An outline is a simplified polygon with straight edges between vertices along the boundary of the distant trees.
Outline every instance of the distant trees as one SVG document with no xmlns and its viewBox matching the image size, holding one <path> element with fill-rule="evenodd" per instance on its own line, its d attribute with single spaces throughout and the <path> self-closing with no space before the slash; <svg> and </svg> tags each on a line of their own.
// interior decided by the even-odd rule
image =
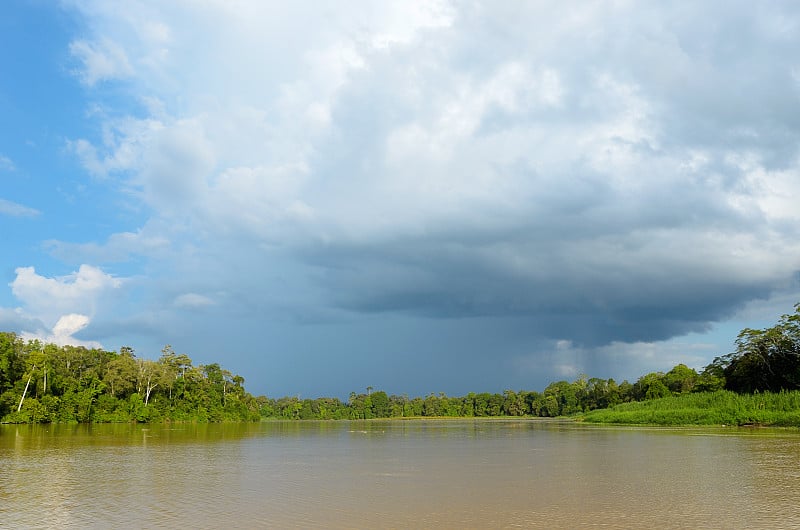
<svg viewBox="0 0 800 530">
<path fill-rule="evenodd" d="M 583 376 L 572 382 L 558 381 L 547 386 L 543 392 L 506 390 L 502 393 L 471 393 L 458 398 L 435 392 L 423 397 L 397 396 L 367 386 L 366 393 L 351 393 L 347 403 L 328 396 L 314 399 L 253 397 L 244 390 L 244 378 L 233 374 L 216 363 L 195 366 L 187 355 L 175 353 L 171 346 L 165 346 L 158 360 L 141 359 L 131 347 L 121 347 L 119 353 L 81 347 L 44 345 L 37 341 L 25 342 L 11 333 L 0 333 L 0 420 L 8 422 L 215 421 L 267 418 L 294 419 L 361 419 L 403 417 L 461 417 L 532 416 L 555 417 L 608 407 L 618 403 L 692 391 L 702 386 L 703 377 L 684 365 L 677 366 L 669 372 L 647 374 L 633 384 Z"/>
<path fill-rule="evenodd" d="M 621 403 L 726 389 L 741 393 L 800 389 L 800 307 L 798 303 L 794 314 L 782 316 L 777 325 L 762 330 L 744 329 L 735 340 L 736 351 L 716 359 L 700 373 L 681 363 L 665 373 L 654 372 L 643 375 L 633 383 L 583 376 L 571 382 L 559 380 L 548 385 L 543 392 L 506 390 L 502 393 L 472 393 L 459 397 L 450 397 L 441 392 L 419 397 L 390 395 L 369 385 L 364 393 L 351 393 L 347 402 L 331 397 L 311 399 L 254 397 L 244 390 L 244 377 L 233 374 L 216 363 L 195 366 L 186 354 L 176 354 L 168 344 L 157 361 L 139 358 L 131 347 L 122 347 L 119 353 L 73 346 L 60 347 L 35 341 L 25 342 L 12 333 L 0 333 L 0 422 L 208 421 L 253 420 L 261 418 L 298 419 L 359 419 L 409 417 L 461 417 L 524 416 L 557 417 L 612 407 Z"/>
</svg>

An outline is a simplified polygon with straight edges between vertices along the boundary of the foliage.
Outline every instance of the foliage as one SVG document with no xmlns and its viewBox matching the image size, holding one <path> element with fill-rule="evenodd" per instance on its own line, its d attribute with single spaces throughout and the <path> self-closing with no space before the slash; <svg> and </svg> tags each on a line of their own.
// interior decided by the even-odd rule
<svg viewBox="0 0 800 530">
<path fill-rule="evenodd" d="M 584 421 L 659 424 L 735 424 L 764 423 L 780 425 L 800 425 L 800 398 L 793 393 L 763 393 L 769 391 L 800 389 L 800 303 L 794 316 L 784 315 L 775 327 L 762 330 L 745 329 L 737 336 L 737 352 L 717 359 L 700 373 L 681 363 L 665 373 L 655 372 L 643 375 L 634 384 L 581 376 L 573 382 L 559 381 L 550 384 L 542 393 L 506 390 L 503 394 L 471 393 L 463 397 L 449 397 L 441 393 L 410 399 L 406 396 L 388 396 L 388 408 L 384 392 L 374 392 L 370 386 L 365 394 L 352 393 L 346 404 L 332 398 L 266 400 L 261 412 L 265 417 L 286 418 L 349 418 L 457 416 L 466 417 L 507 416 L 531 416 L 547 417 L 583 415 Z M 763 392 L 754 395 L 740 395 L 735 392 Z"/>
<path fill-rule="evenodd" d="M 640 424 L 661 425 L 747 425 L 800 426 L 800 391 L 782 391 L 778 393 L 765 393 L 741 394 L 727 390 L 719 390 L 715 392 L 692 393 L 646 401 L 621 404 L 608 409 L 591 411 L 582 416 L 583 421 L 594 423 Z"/>
<path fill-rule="evenodd" d="M 261 417 L 261 403 L 243 389 L 244 379 L 223 369 L 217 364 L 193 366 L 189 356 L 176 354 L 166 345 L 158 362 L 137 357 L 132 348 L 122 347 L 119 353 L 73 346 L 60 347 L 35 341 L 25 342 L 12 333 L 0 333 L 0 420 L 9 423 L 37 423 L 189 421 L 233 421 L 256 420 Z"/>
<path fill-rule="evenodd" d="M 321 420 L 424 417 L 581 416 L 587 422 L 637 423 L 666 425 L 685 424 L 743 424 L 800 425 L 800 303 L 793 315 L 784 315 L 776 326 L 762 330 L 744 329 L 736 339 L 736 352 L 715 359 L 701 374 L 681 363 L 665 373 L 655 372 L 644 375 L 634 383 L 581 376 L 572 382 L 556 381 L 547 386 L 543 392 L 506 390 L 502 393 L 471 393 L 461 397 L 449 397 L 442 393 L 410 398 L 367 387 L 365 393 L 352 392 L 346 402 L 330 396 L 313 399 L 253 397 L 244 390 L 244 379 L 215 363 L 195 366 L 186 354 L 176 354 L 168 344 L 157 361 L 139 358 L 131 347 L 122 347 L 119 353 L 72 346 L 60 347 L 35 341 L 24 342 L 12 333 L 0 333 L 0 416 L 3 422 L 59 422 L 194 421 L 209 422 L 266 418 L 301 420 L 314 419 Z"/>
<path fill-rule="evenodd" d="M 747 328 L 741 331 L 736 340 L 736 351 L 723 357 L 719 357 L 705 370 L 710 373 L 725 380 L 725 388 L 739 392 L 794 390 L 800 389 L 800 304 L 795 304 L 795 314 L 782 316 L 778 324 L 773 327 L 760 330 Z"/>
</svg>

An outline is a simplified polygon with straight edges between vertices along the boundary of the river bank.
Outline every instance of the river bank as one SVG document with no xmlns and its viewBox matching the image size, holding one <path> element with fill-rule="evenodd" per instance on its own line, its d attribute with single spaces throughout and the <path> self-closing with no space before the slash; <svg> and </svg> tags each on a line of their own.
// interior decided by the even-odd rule
<svg viewBox="0 0 800 530">
<path fill-rule="evenodd" d="M 638 402 L 625 403 L 606 409 L 592 410 L 577 417 L 578 421 L 589 423 L 679 426 L 688 425 L 715 425 L 800 427 L 800 391 L 773 393 L 740 394 L 725 390 L 715 392 L 695 393 Z"/>
</svg>

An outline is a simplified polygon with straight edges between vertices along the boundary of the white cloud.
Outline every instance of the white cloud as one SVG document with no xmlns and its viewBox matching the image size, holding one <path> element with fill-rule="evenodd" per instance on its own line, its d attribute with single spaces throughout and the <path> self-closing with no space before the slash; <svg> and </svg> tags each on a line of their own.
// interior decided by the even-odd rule
<svg viewBox="0 0 800 530">
<path fill-rule="evenodd" d="M 176 297 L 173 303 L 176 307 L 185 308 L 197 308 L 206 307 L 214 304 L 213 300 L 206 296 L 195 293 L 185 293 Z"/>
<path fill-rule="evenodd" d="M 635 367 L 633 373 L 641 375 L 648 371 L 665 371 L 680 363 L 696 369 L 702 370 L 712 357 L 723 353 L 718 350 L 718 345 L 706 342 L 688 342 L 684 340 L 676 339 L 671 341 L 653 342 L 636 342 L 632 343 L 614 342 L 599 349 L 598 354 L 608 359 L 618 367 L 629 366 Z"/>
<path fill-rule="evenodd" d="M 73 243 L 54 240 L 45 241 L 44 246 L 50 253 L 66 263 L 75 263 L 88 262 L 97 263 L 120 262 L 129 260 L 134 255 L 140 255 L 156 257 L 163 257 L 171 252 L 171 240 L 165 236 L 165 230 L 153 222 L 134 232 L 121 232 L 113 234 L 103 243 Z"/>
<path fill-rule="evenodd" d="M 52 343 L 61 346 L 69 345 L 78 346 L 83 346 L 89 348 L 100 348 L 104 347 L 98 341 L 83 341 L 72 336 L 86 327 L 90 324 L 90 319 L 86 315 L 76 314 L 68 314 L 60 317 L 50 332 L 33 332 L 25 331 L 21 333 L 22 340 L 37 340 L 48 344 Z"/>
<path fill-rule="evenodd" d="M 15 171 L 16 167 L 12 160 L 6 156 L 0 154 L 0 171 Z"/>
<path fill-rule="evenodd" d="M 608 224 L 612 247 L 618 244 L 619 229 L 659 242 L 633 252 L 636 258 L 658 246 L 679 252 L 689 243 L 730 253 L 739 229 L 698 231 L 690 216 L 667 225 L 646 219 L 666 193 L 683 214 L 721 200 L 734 208 L 718 213 L 731 216 L 758 207 L 776 224 L 794 220 L 795 169 L 770 171 L 759 158 L 746 171 L 761 184 L 759 195 L 739 194 L 712 173 L 728 157 L 729 147 L 672 135 L 670 120 L 686 107 L 682 98 L 697 97 L 689 85 L 664 94 L 662 83 L 707 71 L 709 58 L 684 48 L 685 28 L 672 26 L 672 19 L 642 12 L 635 5 L 612 3 L 580 15 L 558 7 L 522 9 L 513 16 L 496 6 L 453 7 L 448 3 L 390 3 L 378 9 L 319 13 L 269 7 L 257 2 L 200 4 L 175 8 L 148 1 L 115 10 L 100 1 L 79 5 L 94 32 L 90 42 L 113 42 L 136 63 L 165 48 L 160 68 L 126 69 L 142 98 L 160 102 L 156 116 L 105 120 L 102 146 L 76 139 L 71 145 L 90 173 L 129 175 L 128 184 L 164 219 L 191 219 L 191 228 L 212 234 L 235 230 L 289 246 L 338 233 L 365 240 L 411 237 L 437 226 L 483 227 L 501 217 L 512 231 L 532 222 L 563 225 L 572 220 L 550 216 L 547 209 L 566 203 L 598 225 Z M 665 71 L 644 63 L 643 50 L 678 61 Z M 564 242 L 564 252 L 583 248 L 583 236 L 575 229 Z M 775 256 L 790 268 L 797 255 L 796 245 L 788 245 Z M 706 119 L 732 134 L 741 127 L 709 112 Z M 541 258 L 518 247 L 515 258 L 523 264 Z M 721 63 L 711 83 L 726 83 L 728 71 Z M 758 64 L 762 53 L 756 48 L 741 60 Z M 719 36 L 690 36 L 713 48 Z M 641 26 L 616 27 L 626 17 L 643 21 Z M 203 53 L 194 53 L 197 38 L 209 44 Z M 476 40 L 496 55 L 477 53 Z M 599 256 L 625 256 L 610 248 Z M 748 244 L 747 251 L 761 259 L 759 249 Z M 508 28 L 508 34 L 494 35 L 495 26 Z M 633 212 L 631 205 L 655 205 Z M 532 31 L 514 32 L 533 23 Z"/>
<path fill-rule="evenodd" d="M 85 139 L 67 140 L 67 148 L 75 154 L 89 173 L 96 177 L 107 177 L 109 173 L 119 173 L 126 174 L 130 172 L 141 171 L 146 148 L 166 125 L 157 119 L 137 119 L 129 117 L 119 119 L 105 118 L 103 125 L 102 146 L 97 146 Z"/>
<path fill-rule="evenodd" d="M 133 69 L 124 50 L 121 46 L 109 39 L 104 39 L 99 42 L 88 42 L 84 40 L 73 41 L 70 45 L 70 53 L 81 61 L 83 68 L 78 72 L 83 83 L 92 86 L 101 81 L 126 78 L 133 74 Z"/>
<path fill-rule="evenodd" d="M 14 296 L 21 301 L 26 314 L 39 319 L 49 325 L 54 325 L 62 315 L 76 313 L 94 315 L 105 298 L 122 287 L 123 280 L 107 274 L 100 269 L 89 265 L 81 265 L 78 271 L 64 276 L 50 278 L 37 274 L 33 267 L 22 267 L 15 269 L 16 277 L 10 285 Z"/>
<path fill-rule="evenodd" d="M 53 335 L 60 337 L 68 337 L 84 328 L 89 324 L 90 320 L 86 315 L 76 314 L 69 314 L 61 317 L 57 322 L 53 328 Z"/>
<path fill-rule="evenodd" d="M 667 341 L 649 342 L 615 342 L 596 348 L 575 345 L 571 340 L 557 340 L 551 345 L 544 345 L 529 354 L 513 357 L 512 367 L 532 377 L 545 373 L 550 380 L 565 378 L 573 379 L 583 373 L 590 377 L 613 378 L 619 381 L 626 379 L 631 383 L 646 373 L 659 371 L 664 372 L 679 364 L 683 364 L 700 371 L 716 356 L 725 353 L 718 344 L 696 340 L 676 339 Z"/>
<path fill-rule="evenodd" d="M 10 201 L 0 198 L 0 215 L 6 215 L 16 217 L 34 217 L 40 214 L 38 210 Z"/>
</svg>

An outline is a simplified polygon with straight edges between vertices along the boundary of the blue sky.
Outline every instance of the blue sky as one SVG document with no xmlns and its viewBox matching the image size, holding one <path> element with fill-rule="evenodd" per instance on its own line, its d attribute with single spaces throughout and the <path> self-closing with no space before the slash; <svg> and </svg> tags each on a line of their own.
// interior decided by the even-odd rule
<svg viewBox="0 0 800 530">
<path fill-rule="evenodd" d="M 0 229 L 3 235 L 0 329 L 60 343 L 134 347 L 142 357 L 157 358 L 165 343 L 199 363 L 216 362 L 245 377 L 248 390 L 261 395 L 343 396 L 370 386 L 401 395 L 542 388 L 551 381 L 585 375 L 631 379 L 683 363 L 699 369 L 731 349 L 740 328 L 768 326 L 800 300 L 800 17 L 795 3 L 498 2 L 187 2 L 72 0 L 57 2 L 11 0 L 0 10 Z"/>
</svg>

